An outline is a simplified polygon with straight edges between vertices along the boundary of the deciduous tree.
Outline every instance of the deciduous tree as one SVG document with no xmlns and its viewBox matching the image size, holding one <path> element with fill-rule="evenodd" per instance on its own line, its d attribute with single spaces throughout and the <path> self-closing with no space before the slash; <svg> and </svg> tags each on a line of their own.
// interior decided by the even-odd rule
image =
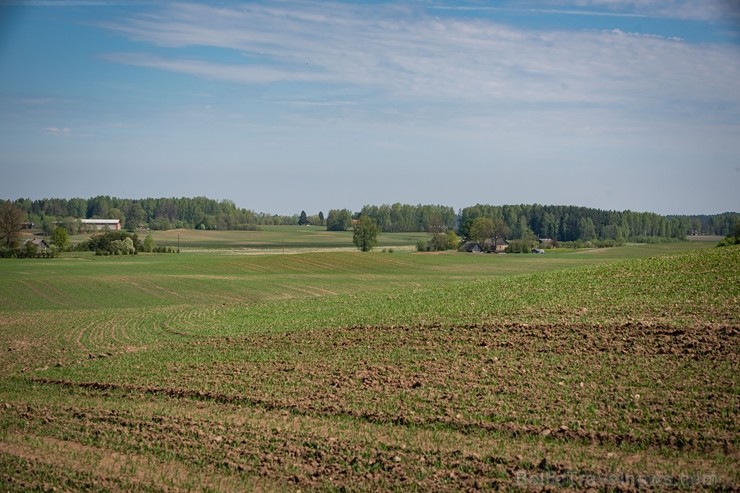
<svg viewBox="0 0 740 493">
<path fill-rule="evenodd" d="M 329 231 L 345 231 L 350 227 L 352 220 L 352 215 L 350 211 L 346 209 L 342 209 L 340 210 L 330 210 L 326 220 L 326 229 Z"/>
<path fill-rule="evenodd" d="M 59 250 L 63 251 L 67 249 L 69 245 L 69 236 L 66 228 L 62 227 L 56 227 L 53 232 L 51 236 L 51 243 L 57 246 Z"/>
<path fill-rule="evenodd" d="M 146 252 L 150 253 L 154 251 L 155 247 L 155 242 L 150 232 L 146 237 L 143 243 L 143 251 Z"/>
<path fill-rule="evenodd" d="M 473 222 L 470 228 L 470 239 L 478 244 L 483 250 L 487 250 L 486 243 L 490 239 L 490 248 L 495 252 L 496 244 L 501 240 L 503 240 L 512 233 L 507 225 L 500 218 L 492 219 L 488 217 L 478 217 Z"/>
<path fill-rule="evenodd" d="M 373 247 L 377 245 L 377 238 L 379 231 L 379 227 L 375 221 L 375 220 L 367 216 L 361 216 L 353 226 L 353 241 L 357 248 L 364 252 L 371 251 Z"/>
<path fill-rule="evenodd" d="M 10 202 L 5 200 L 0 206 L 0 240 L 5 247 L 12 247 L 18 233 L 22 230 L 23 225 L 22 224 L 24 213 Z"/>
</svg>

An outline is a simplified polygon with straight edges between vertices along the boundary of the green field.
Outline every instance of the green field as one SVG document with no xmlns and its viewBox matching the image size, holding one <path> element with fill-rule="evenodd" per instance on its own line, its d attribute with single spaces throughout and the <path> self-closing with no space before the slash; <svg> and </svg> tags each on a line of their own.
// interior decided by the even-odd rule
<svg viewBox="0 0 740 493">
<path fill-rule="evenodd" d="M 349 490 L 442 491 L 504 489 L 680 489 L 737 490 L 740 486 L 740 350 L 740 247 L 714 249 L 709 241 L 627 246 L 609 249 L 548 251 L 545 255 L 420 254 L 410 251 L 421 235 L 382 235 L 380 250 L 364 254 L 351 249 L 351 233 L 328 233 L 317 228 L 276 227 L 256 232 L 154 232 L 157 244 L 176 244 L 178 233 L 182 253 L 108 257 L 70 252 L 57 259 L 2 259 L 0 265 L 0 491 L 92 490 L 137 491 Z"/>
<path fill-rule="evenodd" d="M 157 245 L 175 247 L 179 244 L 183 253 L 226 253 L 253 254 L 282 252 L 293 253 L 321 250 L 355 250 L 352 240 L 352 231 L 335 232 L 316 226 L 260 226 L 258 231 L 218 231 L 178 230 L 138 232 L 142 241 L 147 234 L 151 234 Z M 418 240 L 429 238 L 426 233 L 396 233 L 380 235 L 378 249 L 389 248 L 407 250 L 414 249 Z M 72 237 L 73 241 L 78 242 L 86 239 L 90 235 L 77 235 Z"/>
</svg>

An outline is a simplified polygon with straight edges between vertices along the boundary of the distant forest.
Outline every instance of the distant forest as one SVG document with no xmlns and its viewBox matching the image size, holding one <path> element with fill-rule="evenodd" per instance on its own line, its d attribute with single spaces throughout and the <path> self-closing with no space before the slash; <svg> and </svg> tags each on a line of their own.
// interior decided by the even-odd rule
<svg viewBox="0 0 740 493">
<path fill-rule="evenodd" d="M 680 216 L 663 216 L 650 212 L 611 211 L 575 206 L 524 205 L 475 205 L 455 212 L 452 207 L 437 205 L 421 205 L 397 204 L 376 206 L 366 205 L 358 212 L 341 209 L 330 210 L 325 219 L 323 212 L 307 216 L 304 210 L 290 216 L 259 213 L 238 207 L 230 200 L 217 201 L 206 197 L 126 199 L 104 196 L 90 198 L 17 200 L 13 204 L 26 213 L 29 221 L 51 231 L 55 225 L 63 224 L 73 233 L 77 233 L 78 219 L 91 218 L 120 219 L 124 229 L 133 230 L 145 228 L 164 230 L 177 228 L 219 230 L 253 230 L 263 225 L 290 225 L 309 224 L 323 226 L 333 230 L 350 229 L 352 220 L 364 214 L 375 219 L 383 232 L 436 232 L 442 230 L 455 230 L 464 238 L 468 237 L 471 225 L 475 219 L 482 216 L 502 220 L 510 230 L 512 239 L 547 238 L 563 242 L 602 240 L 637 241 L 649 238 L 668 238 L 681 239 L 688 235 L 726 235 L 731 233 L 736 222 L 740 220 L 740 214 L 733 212 L 714 215 Z"/>
</svg>

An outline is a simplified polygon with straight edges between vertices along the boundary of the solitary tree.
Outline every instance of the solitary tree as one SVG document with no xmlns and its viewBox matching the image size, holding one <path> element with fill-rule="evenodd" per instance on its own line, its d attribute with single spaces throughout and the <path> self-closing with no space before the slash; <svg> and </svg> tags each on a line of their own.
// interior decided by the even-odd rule
<svg viewBox="0 0 740 493">
<path fill-rule="evenodd" d="M 56 227 L 53 232 L 51 238 L 52 244 L 56 245 L 59 249 L 63 251 L 67 249 L 69 245 L 69 236 L 66 228 L 62 227 Z"/>
<path fill-rule="evenodd" d="M 364 252 L 370 251 L 373 247 L 377 245 L 377 237 L 379 232 L 379 228 L 375 220 L 368 216 L 361 216 L 353 226 L 353 241 L 357 248 Z"/>
<path fill-rule="evenodd" d="M 18 233 L 22 230 L 23 212 L 12 204 L 10 201 L 4 201 L 0 206 L 0 239 L 6 247 L 11 247 Z"/>
</svg>

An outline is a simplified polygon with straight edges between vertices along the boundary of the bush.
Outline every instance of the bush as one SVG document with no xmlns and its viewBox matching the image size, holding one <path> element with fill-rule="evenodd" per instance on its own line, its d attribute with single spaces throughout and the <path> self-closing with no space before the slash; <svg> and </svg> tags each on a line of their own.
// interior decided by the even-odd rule
<svg viewBox="0 0 740 493">
<path fill-rule="evenodd" d="M 140 251 L 143 251 L 144 246 L 136 234 L 132 234 L 125 231 L 110 231 L 101 235 L 97 235 L 80 244 L 79 248 L 85 249 L 89 251 L 94 251 L 96 255 L 117 254 L 135 254 Z"/>
<path fill-rule="evenodd" d="M 532 241 L 528 240 L 512 240 L 509 242 L 509 246 L 506 250 L 507 253 L 530 253 L 533 247 L 535 248 L 536 243 Z"/>
<path fill-rule="evenodd" d="M 156 253 L 178 253 L 176 248 L 167 246 L 158 246 L 154 248 L 153 252 Z"/>
<path fill-rule="evenodd" d="M 428 241 L 420 240 L 417 242 L 416 247 L 417 251 L 436 251 L 457 250 L 461 242 L 459 236 L 450 230 L 451 231 L 443 232 L 433 233 Z"/>
<path fill-rule="evenodd" d="M 733 236 L 727 236 L 718 243 L 717 247 L 721 247 L 737 245 L 740 244 L 740 238 L 737 238 Z"/>
<path fill-rule="evenodd" d="M 729 246 L 740 244 L 740 221 L 736 221 L 734 228 L 734 233 L 726 236 L 724 239 L 719 242 L 718 247 Z"/>
<path fill-rule="evenodd" d="M 236 230 L 249 231 L 258 231 L 261 229 L 255 224 L 245 223 L 247 224 L 240 224 L 236 226 Z"/>
<path fill-rule="evenodd" d="M 153 252 L 155 247 L 155 243 L 153 238 L 151 234 L 148 234 L 145 239 L 143 243 L 143 251 L 149 253 Z"/>
</svg>

